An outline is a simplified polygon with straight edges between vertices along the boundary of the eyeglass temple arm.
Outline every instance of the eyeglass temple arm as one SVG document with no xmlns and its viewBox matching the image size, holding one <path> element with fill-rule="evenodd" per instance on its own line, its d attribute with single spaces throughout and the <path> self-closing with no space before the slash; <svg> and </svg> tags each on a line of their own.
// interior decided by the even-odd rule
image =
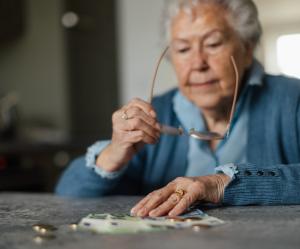
<svg viewBox="0 0 300 249">
<path fill-rule="evenodd" d="M 238 88 L 239 80 L 239 75 L 237 67 L 235 60 L 233 56 L 231 56 L 231 61 L 234 69 L 235 75 L 235 89 L 233 103 L 230 114 L 230 116 L 228 124 L 226 133 L 226 137 L 229 135 L 232 121 L 236 105 L 236 103 L 238 92 L 239 86 Z M 167 46 L 164 50 L 160 56 L 155 68 L 155 70 L 151 84 L 151 88 L 150 95 L 148 101 L 151 105 L 152 101 L 154 92 L 155 83 L 159 67 L 163 58 L 167 52 L 169 48 L 169 46 Z M 172 129 L 172 131 L 168 129 L 166 125 L 166 131 L 168 134 L 168 131 L 172 133 L 178 133 L 182 134 L 182 130 L 177 128 L 176 131 Z"/>
<path fill-rule="evenodd" d="M 159 67 L 163 58 L 167 52 L 169 48 L 169 46 L 167 46 L 164 50 L 160 56 L 155 68 L 155 71 L 152 79 L 151 86 L 150 96 L 149 97 L 148 101 L 151 105 L 152 101 L 154 92 L 154 88 L 157 75 Z"/>
<path fill-rule="evenodd" d="M 234 69 L 235 75 L 235 89 L 233 103 L 230 114 L 230 116 L 227 128 L 226 137 L 230 136 L 229 135 L 232 121 L 235 110 L 237 98 L 238 97 L 239 81 L 239 74 L 235 60 L 233 56 L 231 56 L 231 61 Z"/>
<path fill-rule="evenodd" d="M 175 135 L 173 136 L 179 135 L 183 135 L 184 133 L 184 131 L 182 127 L 178 127 L 178 128 L 163 124 L 159 125 L 161 126 L 161 133 L 169 135 Z"/>
</svg>

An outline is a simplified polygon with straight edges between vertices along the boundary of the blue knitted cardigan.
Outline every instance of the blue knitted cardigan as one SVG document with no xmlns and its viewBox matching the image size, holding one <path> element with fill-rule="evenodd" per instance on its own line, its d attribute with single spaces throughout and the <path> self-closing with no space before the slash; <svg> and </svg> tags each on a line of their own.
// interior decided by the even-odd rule
<svg viewBox="0 0 300 249">
<path fill-rule="evenodd" d="M 251 98 L 248 131 L 248 142 L 246 151 L 248 164 L 235 162 L 238 172 L 233 180 L 225 189 L 223 204 L 228 205 L 245 205 L 252 204 L 265 205 L 288 204 L 300 204 L 300 146 L 299 142 L 300 122 L 299 104 L 300 96 L 300 81 L 286 77 L 265 75 L 263 86 L 253 86 L 251 92 Z M 187 167 L 188 137 L 184 136 L 172 136 L 162 135 L 159 143 L 155 145 L 146 145 L 131 161 L 126 171 L 120 177 L 113 179 L 102 178 L 91 169 L 86 167 L 84 156 L 74 160 L 62 176 L 55 191 L 59 195 L 77 197 L 94 197 L 108 195 L 143 195 L 163 186 L 175 178 L 184 175 Z M 157 112 L 160 122 L 174 126 L 181 126 L 172 108 L 172 99 L 176 89 L 154 99 L 153 105 Z"/>
</svg>

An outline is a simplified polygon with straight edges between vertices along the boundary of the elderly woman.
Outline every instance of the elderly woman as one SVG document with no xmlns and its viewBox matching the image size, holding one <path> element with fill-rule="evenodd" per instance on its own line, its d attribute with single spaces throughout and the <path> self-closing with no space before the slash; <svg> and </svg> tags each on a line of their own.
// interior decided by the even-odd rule
<svg viewBox="0 0 300 249">
<path fill-rule="evenodd" d="M 261 29 L 256 8 L 252 0 L 187 0 L 185 1 L 172 1 L 168 9 L 167 33 L 169 38 L 169 56 L 177 75 L 179 87 L 156 98 L 151 103 L 138 99 L 134 99 L 113 114 L 113 131 L 111 141 L 99 142 L 90 147 L 85 158 L 80 158 L 73 162 L 62 177 L 57 187 L 57 193 L 61 195 L 87 197 L 117 194 L 136 195 L 149 194 L 130 210 L 134 215 L 143 216 L 179 215 L 196 202 L 207 202 L 228 205 L 237 205 L 258 204 L 262 205 L 279 204 L 300 204 L 300 112 L 300 81 L 286 77 L 265 75 L 262 67 L 253 57 L 253 52 L 261 36 Z M 229 132 L 228 127 L 232 106 L 235 102 L 235 93 L 237 93 L 237 102 Z M 173 132 L 179 136 L 164 134 L 165 130 Z M 182 127 L 177 130 L 169 127 Z M 222 136 L 227 131 L 227 136 Z"/>
</svg>

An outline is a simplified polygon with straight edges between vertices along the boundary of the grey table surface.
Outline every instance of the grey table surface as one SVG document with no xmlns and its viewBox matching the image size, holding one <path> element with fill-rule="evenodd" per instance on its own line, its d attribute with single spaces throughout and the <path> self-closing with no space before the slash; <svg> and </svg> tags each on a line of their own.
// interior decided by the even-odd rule
<svg viewBox="0 0 300 249">
<path fill-rule="evenodd" d="M 101 213 L 108 212 L 127 213 L 133 205 L 141 197 L 127 197 L 123 196 L 92 199 L 66 199 L 47 194 L 0 193 L 0 249 L 31 248 L 64 248 L 68 249 L 111 248 L 133 249 L 138 248 L 207 248 L 211 249 L 218 248 L 226 249 L 243 248 L 300 248 L 300 206 L 278 206 L 260 207 L 256 206 L 240 207 L 225 207 L 206 210 L 208 214 L 225 220 L 226 224 L 218 227 L 202 229 L 196 232 L 192 229 L 174 230 L 150 233 L 142 233 L 131 235 L 101 235 L 90 232 L 72 231 L 67 224 L 73 223 L 90 213 Z M 31 227 L 37 223 L 45 223 L 54 225 L 58 228 L 53 239 L 45 240 L 40 244 L 36 243 L 35 238 L 36 234 Z"/>
</svg>

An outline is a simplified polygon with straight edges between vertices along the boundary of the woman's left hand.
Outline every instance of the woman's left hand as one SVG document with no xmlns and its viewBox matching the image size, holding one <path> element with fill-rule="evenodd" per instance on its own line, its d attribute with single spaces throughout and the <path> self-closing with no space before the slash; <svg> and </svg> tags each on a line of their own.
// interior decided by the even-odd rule
<svg viewBox="0 0 300 249">
<path fill-rule="evenodd" d="M 230 177 L 224 174 L 216 174 L 214 175 L 195 177 L 178 177 L 166 186 L 150 193 L 132 208 L 131 213 L 132 215 L 144 217 L 147 216 L 155 217 L 167 215 L 170 216 L 178 216 L 188 209 L 193 204 L 198 201 L 217 203 L 221 202 L 226 185 L 230 182 Z"/>
</svg>

